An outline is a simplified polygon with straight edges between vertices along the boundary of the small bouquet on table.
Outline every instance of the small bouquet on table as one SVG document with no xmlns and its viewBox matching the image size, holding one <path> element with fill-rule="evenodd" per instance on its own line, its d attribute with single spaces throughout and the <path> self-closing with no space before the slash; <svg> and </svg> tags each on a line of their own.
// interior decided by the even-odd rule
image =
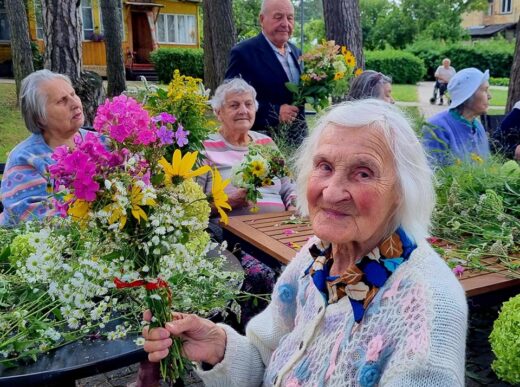
<svg viewBox="0 0 520 387">
<path fill-rule="evenodd" d="M 273 185 L 275 179 L 280 179 L 290 176 L 290 172 L 283 155 L 276 146 L 268 146 L 251 143 L 248 148 L 248 152 L 244 157 L 241 163 L 236 165 L 232 170 L 232 184 L 237 187 L 246 189 L 246 199 L 252 203 L 251 212 L 257 212 L 259 208 L 256 204 L 259 198 L 263 198 L 259 188 L 266 187 Z"/>
<path fill-rule="evenodd" d="M 360 68 L 356 69 L 356 59 L 353 53 L 344 46 L 337 45 L 331 40 L 315 46 L 311 50 L 300 57 L 303 63 L 303 71 L 300 77 L 300 84 L 295 84 L 290 82 L 286 83 L 286 87 L 293 93 L 294 97 L 293 104 L 297 106 L 303 106 L 307 103 L 311 105 L 315 110 L 320 110 L 329 105 L 331 96 L 342 96 L 347 93 L 349 86 L 349 82 L 352 77 L 359 75 L 362 71 Z"/>
<path fill-rule="evenodd" d="M 56 148 L 52 156 L 56 163 L 49 168 L 54 190 L 54 208 L 62 215 L 40 226 L 28 225 L 29 229 L 0 232 L 8 247 L 0 253 L 10 264 L 9 278 L 0 269 L 0 285 L 17 280 L 28 285 L 24 291 L 34 300 L 26 307 L 10 297 L 11 306 L 0 303 L 0 326 L 9 327 L 6 333 L 0 333 L 0 363 L 36 355 L 96 331 L 117 316 L 132 316 L 138 325 L 128 323 L 118 326 L 110 338 L 122 337 L 130 330 L 141 331 L 140 316 L 147 307 L 152 313 L 151 327 L 162 326 L 171 319 L 172 310 L 209 315 L 225 309 L 238 291 L 241 275 L 223 270 L 225 258 L 207 259 L 207 252 L 217 247 L 206 231 L 210 213 L 209 200 L 216 199 L 215 204 L 224 218 L 227 199 L 224 189 L 228 181 L 222 181 L 218 171 L 207 166 L 196 168 L 197 152 L 181 152 L 187 140 L 178 127 L 172 128 L 176 118 L 166 112 L 152 118 L 144 108 L 134 100 L 125 96 L 119 96 L 99 107 L 94 125 L 97 132 L 76 137 L 73 151 L 64 146 Z M 161 362 L 162 376 L 168 380 L 176 380 L 186 367 L 186 360 L 181 356 L 181 339 L 174 339 L 170 355 Z M 213 173 L 212 198 L 208 198 L 193 178 L 204 173 Z M 170 161 L 163 157 L 164 148 L 176 146 Z M 8 300 L 0 290 L 0 302 Z"/>
</svg>

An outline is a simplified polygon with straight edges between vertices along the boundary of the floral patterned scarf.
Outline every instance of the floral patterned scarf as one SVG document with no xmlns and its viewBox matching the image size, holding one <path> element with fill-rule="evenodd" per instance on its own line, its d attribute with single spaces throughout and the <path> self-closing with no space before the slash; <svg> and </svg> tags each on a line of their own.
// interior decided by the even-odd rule
<svg viewBox="0 0 520 387">
<path fill-rule="evenodd" d="M 347 295 L 352 305 L 355 321 L 360 323 L 366 310 L 378 291 L 385 283 L 399 265 L 408 260 L 412 252 L 417 246 L 400 227 L 390 236 L 377 247 L 350 267 L 341 276 L 330 276 L 330 269 L 333 263 L 332 250 L 332 244 L 321 241 L 313 245 L 309 250 L 314 261 L 304 273 L 312 276 L 313 282 L 324 298 L 328 305 L 336 302 Z"/>
</svg>

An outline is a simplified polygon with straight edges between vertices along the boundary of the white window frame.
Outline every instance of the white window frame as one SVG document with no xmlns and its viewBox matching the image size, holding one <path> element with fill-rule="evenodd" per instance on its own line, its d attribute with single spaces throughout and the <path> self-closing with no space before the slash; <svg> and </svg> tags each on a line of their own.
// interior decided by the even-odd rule
<svg viewBox="0 0 520 387">
<path fill-rule="evenodd" d="M 179 22 L 180 18 L 184 18 L 184 20 L 188 20 L 191 18 L 193 21 L 195 34 L 197 27 L 197 22 L 196 15 L 192 14 L 168 14 L 162 13 L 158 15 L 156 26 L 156 38 L 158 43 L 167 44 L 192 45 L 197 44 L 197 35 L 193 36 L 193 41 L 189 40 L 191 38 L 187 30 L 185 35 L 188 36 L 188 40 L 183 41 L 180 40 L 181 32 L 179 26 Z M 169 29 L 168 20 L 172 20 L 168 16 L 173 17 L 175 39 L 169 37 Z M 159 24 L 161 20 L 164 25 L 165 40 L 161 40 L 159 34 Z"/>
<path fill-rule="evenodd" d="M 93 14 L 93 0 L 90 0 L 90 4 L 89 6 L 85 6 L 84 4 L 84 0 L 81 0 L 80 5 L 80 15 L 82 23 L 82 41 L 91 41 L 91 39 L 86 37 L 86 31 L 90 31 L 90 35 L 88 35 L 90 38 L 95 31 L 94 21 Z M 91 18 L 92 22 L 92 28 L 86 29 L 83 17 L 83 11 L 90 9 Z"/>
<path fill-rule="evenodd" d="M 34 15 L 35 23 L 36 35 L 36 39 L 41 40 L 43 40 L 43 19 L 41 5 L 41 1 L 39 0 L 34 0 Z M 38 21 L 38 13 L 39 13 L 42 19 Z"/>
<path fill-rule="evenodd" d="M 493 15 L 494 7 L 494 2 L 492 1 L 488 3 L 487 16 L 491 16 Z"/>
<path fill-rule="evenodd" d="M 0 42 L 10 42 L 10 32 L 9 24 L 7 18 L 7 12 L 5 6 L 5 1 L 2 8 L 1 6 L 0 9 L 0 14 L 2 14 L 6 24 L 5 23 L 7 34 L 9 37 L 8 39 L 0 39 Z"/>
<path fill-rule="evenodd" d="M 512 13 L 512 0 L 501 0 L 501 6 L 500 10 L 502 14 Z"/>
</svg>

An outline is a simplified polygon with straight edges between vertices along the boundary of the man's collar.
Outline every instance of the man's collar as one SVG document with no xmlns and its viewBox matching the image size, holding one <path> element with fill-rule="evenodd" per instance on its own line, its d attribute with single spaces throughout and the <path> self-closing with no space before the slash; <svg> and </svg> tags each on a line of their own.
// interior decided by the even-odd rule
<svg viewBox="0 0 520 387">
<path fill-rule="evenodd" d="M 265 34 L 263 31 L 261 32 L 263 36 L 274 51 L 280 53 L 279 48 L 274 45 Z M 285 44 L 284 42 L 284 49 L 286 53 L 291 53 L 291 48 L 287 41 Z"/>
</svg>

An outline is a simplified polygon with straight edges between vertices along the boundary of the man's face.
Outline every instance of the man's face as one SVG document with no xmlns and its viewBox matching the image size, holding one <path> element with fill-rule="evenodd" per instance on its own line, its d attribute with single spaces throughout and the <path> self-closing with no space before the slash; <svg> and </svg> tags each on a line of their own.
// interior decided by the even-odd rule
<svg viewBox="0 0 520 387">
<path fill-rule="evenodd" d="M 281 48 L 288 41 L 292 34 L 294 26 L 294 9 L 292 3 L 288 0 L 268 0 L 266 3 L 264 12 L 260 14 L 260 22 L 263 32 L 272 43 L 277 47 Z"/>
</svg>

